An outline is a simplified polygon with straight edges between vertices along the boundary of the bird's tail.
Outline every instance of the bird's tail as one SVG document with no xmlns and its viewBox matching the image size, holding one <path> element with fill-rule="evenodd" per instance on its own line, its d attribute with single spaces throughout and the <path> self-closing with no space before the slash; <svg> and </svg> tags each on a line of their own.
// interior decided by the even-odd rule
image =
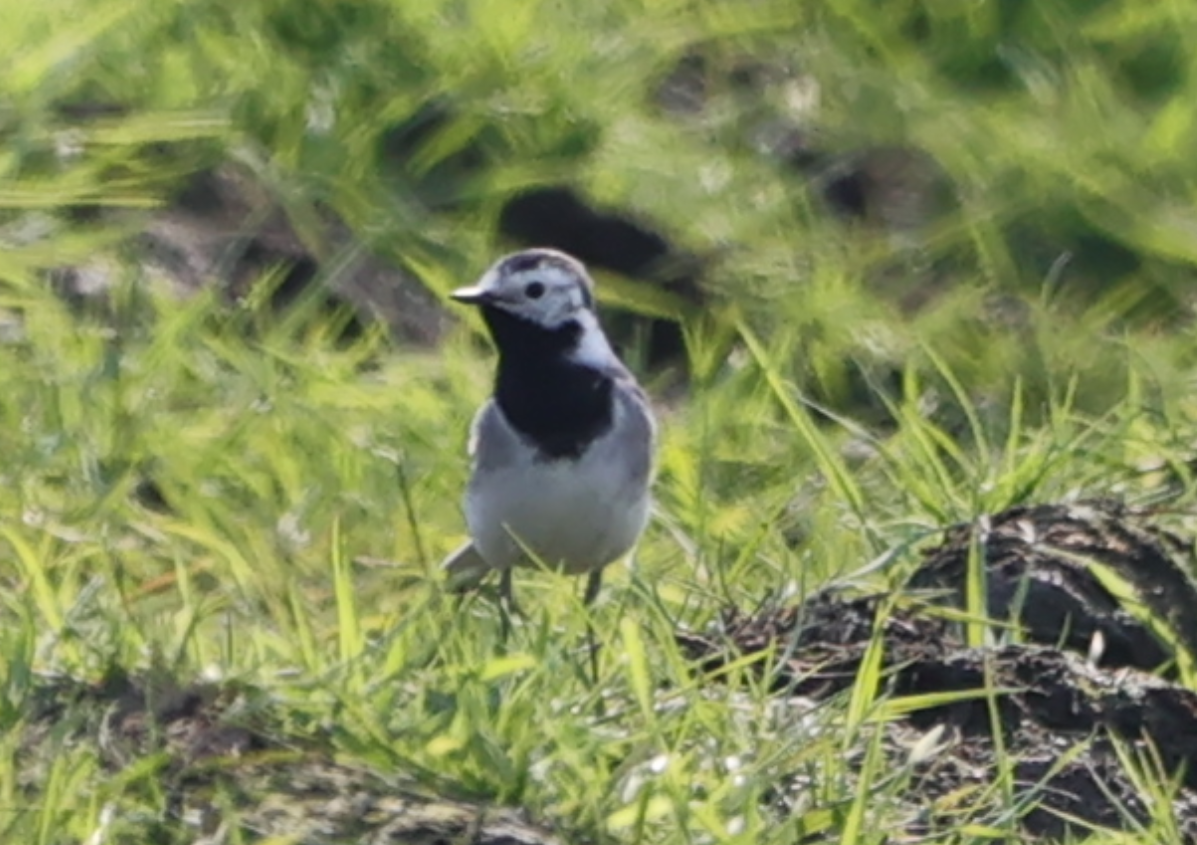
<svg viewBox="0 0 1197 845">
<path fill-rule="evenodd" d="M 451 591 L 458 592 L 469 590 L 477 587 L 491 569 L 471 542 L 467 542 L 448 556 L 441 565 L 441 569 L 446 573 L 448 587 Z"/>
</svg>

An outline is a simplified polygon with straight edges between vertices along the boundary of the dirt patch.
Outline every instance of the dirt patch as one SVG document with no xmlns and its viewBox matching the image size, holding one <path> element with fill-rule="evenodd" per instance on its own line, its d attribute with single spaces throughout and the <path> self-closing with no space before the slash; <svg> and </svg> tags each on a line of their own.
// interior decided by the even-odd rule
<svg viewBox="0 0 1197 845">
<path fill-rule="evenodd" d="M 27 760 L 35 761 L 56 729 L 67 723 L 71 736 L 94 738 L 104 764 L 116 770 L 149 753 L 166 753 L 173 772 L 206 759 L 221 756 L 240 756 L 270 747 L 264 726 L 228 715 L 244 703 L 247 690 L 235 686 L 210 684 L 181 685 L 163 673 L 134 678 L 117 671 L 97 683 L 89 684 L 67 677 L 42 678 L 32 691 L 28 706 L 31 716 L 22 744 Z"/>
<path fill-rule="evenodd" d="M 180 294 L 189 295 L 214 285 L 229 303 L 249 298 L 262 278 L 272 278 L 269 303 L 280 311 L 310 299 L 326 312 L 347 314 L 340 324 L 340 335 L 352 338 L 379 321 L 400 341 L 428 346 L 439 341 L 450 325 L 449 315 L 418 278 L 353 234 L 347 223 L 322 204 L 287 200 L 249 167 L 229 162 L 192 174 L 164 205 L 144 219 L 132 219 L 130 215 L 84 208 L 79 212 L 136 233 L 122 246 L 126 254 L 136 260 L 147 277 L 163 281 Z M 101 260 L 85 265 L 58 268 L 50 277 L 57 290 L 75 305 L 102 305 L 121 275 L 115 264 Z"/>
<path fill-rule="evenodd" d="M 910 747 L 922 736 L 936 737 L 937 748 L 913 765 L 904 795 L 915 809 L 908 832 L 919 836 L 946 830 L 965 820 L 991 824 L 1006 804 L 984 796 L 1012 790 L 1024 833 L 1054 839 L 1083 836 L 1091 827 L 1131 829 L 1162 809 L 1138 785 L 1129 758 L 1178 778 L 1180 790 L 1168 806 L 1187 841 L 1197 842 L 1197 770 L 1188 764 L 1197 757 L 1197 693 L 1141 669 L 1160 667 L 1173 674 L 1175 650 L 1193 643 L 1183 609 L 1193 607 L 1193 588 L 1182 566 L 1192 546 L 1150 524 L 1147 515 L 1108 501 L 1016 508 L 972 526 L 950 530 L 942 544 L 928 552 L 911 585 L 939 591 L 903 596 L 820 594 L 797 607 L 726 613 L 717 632 L 679 635 L 682 646 L 714 678 L 728 661 L 756 653 L 775 690 L 823 700 L 854 686 L 871 644 L 882 649 L 883 697 L 948 696 L 905 712 L 884 726 L 887 759 L 894 768 L 909 764 Z M 968 649 L 961 627 L 944 608 L 961 608 L 970 553 L 983 561 L 990 616 L 1021 627 L 1022 643 Z M 1133 594 L 1158 619 L 1173 623 L 1170 635 L 1159 636 L 1130 612 L 1094 573 L 1097 566 L 1107 566 L 1130 584 Z M 1013 762 L 1002 782 L 1000 759 Z M 961 794 L 975 798 L 958 807 Z"/>
<path fill-rule="evenodd" d="M 63 746 L 84 742 L 98 749 L 102 764 L 114 772 L 124 771 L 128 790 L 145 781 L 148 795 L 167 795 L 168 820 L 148 818 L 133 830 L 122 830 L 123 841 L 190 842 L 211 845 L 276 837 L 300 845 L 329 845 L 333 843 L 447 845 L 559 845 L 563 840 L 518 813 L 436 795 L 412 781 L 338 763 L 326 749 L 307 747 L 279 735 L 270 723 L 270 708 L 262 692 L 243 686 L 208 684 L 180 685 L 165 675 L 133 677 L 117 673 L 97 684 L 87 684 L 68 678 L 41 678 L 31 692 L 19 755 L 26 788 L 45 781 L 45 772 Z M 126 774 L 135 762 L 140 780 Z M 180 840 L 180 827 L 189 832 Z"/>
<path fill-rule="evenodd" d="M 1136 510 L 1110 499 L 1069 504 L 1047 504 L 1013 508 L 973 525 L 950 529 L 943 543 L 926 554 L 924 563 L 909 582 L 912 588 L 936 588 L 949 592 L 948 603 L 962 607 L 971 549 L 983 556 L 989 618 L 1015 622 L 1030 641 L 1093 654 L 1099 666 L 1128 666 L 1170 673 L 1175 647 L 1140 620 L 1145 615 L 1165 623 L 1173 639 L 1191 654 L 1197 654 L 1197 590 L 1186 572 L 1194 558 L 1193 544 L 1154 524 L 1151 510 Z M 1131 589 L 1129 599 L 1145 610 L 1137 615 L 1102 581 L 1102 573 L 1116 577 Z"/>
</svg>

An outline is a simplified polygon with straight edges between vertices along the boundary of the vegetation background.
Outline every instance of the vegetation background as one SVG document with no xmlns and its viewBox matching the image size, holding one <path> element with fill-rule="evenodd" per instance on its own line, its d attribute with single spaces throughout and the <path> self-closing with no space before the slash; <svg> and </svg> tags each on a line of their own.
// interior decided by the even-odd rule
<svg viewBox="0 0 1197 845">
<path fill-rule="evenodd" d="M 935 530 L 1019 503 L 1093 494 L 1150 500 L 1167 481 L 1187 503 L 1196 426 L 1192 399 L 1197 249 L 1197 6 L 1136 0 L 758 0 L 626 0 L 581 5 L 533 0 L 9 1 L 0 6 L 0 539 L 0 841 L 14 843 L 260 841 L 236 825 L 212 832 L 171 814 L 167 755 L 148 755 L 113 773 L 97 741 L 80 739 L 87 703 L 65 706 L 31 752 L 29 734 L 47 677 L 99 682 L 124 674 L 251 689 L 235 717 L 332 748 L 338 758 L 462 798 L 515 807 L 576 841 L 722 842 L 889 841 L 910 817 L 898 776 L 862 793 L 869 731 L 842 703 L 785 715 L 764 683 L 710 686 L 694 675 L 673 639 L 677 629 L 701 630 L 727 607 L 795 600 L 884 556 L 868 585 L 899 584 Z M 559 185 L 658 232 L 693 270 L 682 285 L 598 271 L 601 298 L 611 307 L 680 325 L 685 355 L 655 362 L 634 326 L 623 344 L 662 409 L 658 512 L 632 567 L 614 566 L 593 618 L 604 643 L 598 683 L 588 679 L 578 585 L 551 574 L 525 573 L 517 586 L 530 615 L 504 647 L 488 596 L 457 603 L 440 588 L 436 562 L 462 539 L 465 428 L 487 389 L 492 360 L 470 315 L 454 316 L 429 344 L 373 326 L 347 336 L 347 312 L 303 294 L 276 308 L 283 263 L 269 265 L 244 296 L 223 296 L 219 277 L 185 299 L 146 262 L 140 234 L 195 175 L 231 164 L 268 189 L 305 243 L 327 237 L 330 218 L 435 302 L 514 245 L 499 232 L 503 211 L 522 191 Z M 1018 810 L 948 830 L 958 842 L 1016 835 Z M 100 266 L 102 297 L 63 296 L 52 280 L 88 278 Z M 1163 822 L 1132 841 L 1175 841 Z"/>
</svg>

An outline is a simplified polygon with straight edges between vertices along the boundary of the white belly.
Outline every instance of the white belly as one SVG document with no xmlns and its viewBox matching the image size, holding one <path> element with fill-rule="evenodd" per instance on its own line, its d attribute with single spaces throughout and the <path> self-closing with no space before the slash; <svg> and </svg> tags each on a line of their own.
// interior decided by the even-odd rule
<svg viewBox="0 0 1197 845">
<path fill-rule="evenodd" d="M 467 498 L 467 518 L 476 548 L 491 567 L 503 569 L 531 562 L 522 551 L 526 548 L 543 565 L 576 575 L 601 568 L 630 551 L 643 529 L 648 516 L 649 500 L 646 479 L 636 478 L 625 457 L 618 454 L 606 437 L 597 441 L 582 459 L 541 462 L 529 461 L 510 464 L 473 479 Z"/>
</svg>

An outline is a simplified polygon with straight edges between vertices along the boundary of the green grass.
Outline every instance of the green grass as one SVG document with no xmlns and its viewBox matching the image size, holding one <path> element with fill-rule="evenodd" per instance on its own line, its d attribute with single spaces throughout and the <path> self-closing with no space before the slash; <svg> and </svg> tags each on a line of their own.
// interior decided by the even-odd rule
<svg viewBox="0 0 1197 845">
<path fill-rule="evenodd" d="M 872 727 L 885 688 L 868 660 L 853 695 L 802 718 L 779 715 L 769 690 L 741 666 L 738 685 L 697 681 L 671 636 L 678 626 L 701 629 L 729 604 L 753 606 L 770 594 L 801 596 L 886 554 L 893 560 L 868 583 L 898 582 L 933 529 L 1018 503 L 1085 493 L 1153 497 L 1170 468 L 1186 480 L 1197 424 L 1192 388 L 1193 224 L 1197 19 L 1184 3 L 1092 2 L 979 3 L 903 2 L 718 3 L 372 2 L 49 0 L 0 9 L 0 305 L 11 320 L 0 351 L 0 841 L 50 844 L 84 841 L 115 811 L 105 841 L 142 842 L 152 820 L 180 843 L 196 836 L 168 820 L 153 759 L 114 778 L 64 726 L 57 761 L 31 768 L 16 739 L 28 725 L 35 672 L 97 679 L 117 669 L 225 679 L 259 688 L 282 733 L 326 741 L 341 757 L 487 802 L 517 805 L 572 836 L 623 842 L 882 842 L 908 810 L 897 797 L 909 773 L 886 770 Z M 615 566 L 592 618 L 604 643 L 597 686 L 589 682 L 579 585 L 551 574 L 522 573 L 516 586 L 530 616 L 501 647 L 497 607 L 484 596 L 459 604 L 440 588 L 436 563 L 464 537 L 459 507 L 468 419 L 488 390 L 490 364 L 467 321 L 436 351 L 403 348 L 374 333 L 345 346 L 310 307 L 281 318 L 204 295 L 183 303 L 144 283 L 120 243 L 184 176 L 232 156 L 250 164 L 302 220 L 318 203 L 337 211 L 369 245 L 440 293 L 477 273 L 497 254 L 493 220 L 502 200 L 524 185 L 571 179 L 599 201 L 634 208 L 700 254 L 721 254 L 707 280 L 719 303 L 686 326 L 694 379 L 684 398 L 663 405 L 657 512 L 632 569 Z M 743 128 L 780 111 L 783 90 L 747 104 L 718 85 L 702 118 L 673 119 L 654 110 L 650 90 L 691 45 L 705 45 L 717 70 L 745 55 L 783 58 L 821 83 L 820 135 L 833 147 L 912 142 L 933 153 L 959 186 L 960 202 L 921 256 L 950 268 L 951 288 L 922 311 L 905 315 L 878 277 L 905 249 L 867 227 L 831 223 L 798 181 L 752 150 Z M 42 270 L 103 255 L 124 278 L 106 313 L 76 314 L 44 288 Z M 457 114 L 399 167 L 376 154 L 381 135 L 431 102 L 452 102 Z M 76 137 L 56 107 L 92 100 L 129 106 Z M 599 278 L 621 303 L 648 313 L 661 301 L 618 279 Z M 961 827 L 954 842 L 986 842 L 1018 809 Z M 809 791 L 779 815 L 775 790 L 801 772 Z M 84 203 L 122 211 L 102 224 L 75 222 L 66 209 Z M 1167 795 L 1168 779 L 1144 759 L 1137 770 L 1145 793 Z M 994 294 L 1018 298 L 1020 318 L 1012 324 L 991 318 Z M 170 510 L 148 509 L 134 494 L 147 477 L 159 487 Z M 1137 841 L 1181 842 L 1165 817 Z M 454 155 L 472 146 L 484 163 L 463 169 Z M 1061 283 L 1051 267 L 1069 252 Z"/>
</svg>

